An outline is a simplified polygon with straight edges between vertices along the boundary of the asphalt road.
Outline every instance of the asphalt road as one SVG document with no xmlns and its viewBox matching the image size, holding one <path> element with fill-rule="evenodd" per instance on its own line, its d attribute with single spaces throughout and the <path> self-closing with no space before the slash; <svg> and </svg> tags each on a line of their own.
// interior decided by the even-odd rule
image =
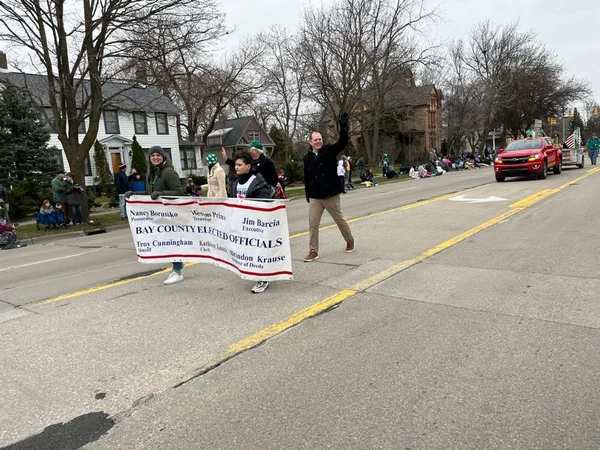
<svg viewBox="0 0 600 450">
<path fill-rule="evenodd" d="M 127 231 L 21 248 L 18 261 L 0 260 L 3 280 L 0 299 L 23 307 L 6 304 L 0 310 L 0 444 L 11 448 L 188 449 L 373 448 L 396 449 L 499 448 L 534 449 L 596 449 L 600 440 L 600 333 L 600 267 L 597 263 L 597 196 L 600 180 L 597 170 L 569 170 L 545 180 L 515 180 L 495 184 L 491 170 L 482 169 L 425 180 L 402 182 L 347 194 L 343 206 L 358 244 L 355 254 L 343 254 L 343 240 L 335 227 L 322 232 L 321 260 L 308 264 L 300 262 L 307 249 L 307 236 L 292 238 L 295 280 L 273 284 L 263 295 L 251 296 L 249 283 L 213 266 L 199 264 L 185 269 L 186 282 L 169 287 L 162 286 L 163 273 L 92 288 L 149 269 L 136 262 Z M 290 231 L 293 235 L 306 230 L 306 202 L 296 200 L 289 204 Z M 92 287 L 86 292 L 57 299 L 57 295 Z"/>
<path fill-rule="evenodd" d="M 53 240 L 14 251 L 0 259 L 0 272 L 2 279 L 0 291 L 0 301 L 11 305 L 20 306 L 80 290 L 165 267 L 160 265 L 138 263 L 129 229 L 124 228 L 99 235 Z M 487 168 L 414 182 L 408 181 L 383 184 L 376 188 L 355 190 L 344 197 L 344 213 L 347 218 L 357 217 L 426 199 L 492 182 L 494 177 Z M 289 202 L 288 213 L 289 228 L 292 235 L 308 230 L 308 204 L 301 198 Z M 324 214 L 322 225 L 326 226 L 334 222 L 328 215 Z"/>
</svg>

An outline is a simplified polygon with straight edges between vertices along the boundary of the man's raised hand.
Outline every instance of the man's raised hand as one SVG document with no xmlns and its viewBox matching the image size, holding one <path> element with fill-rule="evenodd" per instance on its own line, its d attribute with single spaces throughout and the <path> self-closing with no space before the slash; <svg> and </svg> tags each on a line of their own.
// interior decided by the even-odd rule
<svg viewBox="0 0 600 450">
<path fill-rule="evenodd" d="M 339 119 L 339 123 L 341 128 L 347 128 L 348 126 L 349 117 L 348 113 L 344 112 L 340 115 Z"/>
</svg>

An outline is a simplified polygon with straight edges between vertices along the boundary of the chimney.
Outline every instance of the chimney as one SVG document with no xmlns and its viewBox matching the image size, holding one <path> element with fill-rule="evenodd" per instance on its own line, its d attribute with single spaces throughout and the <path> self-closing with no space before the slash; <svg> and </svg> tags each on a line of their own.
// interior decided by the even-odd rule
<svg viewBox="0 0 600 450">
<path fill-rule="evenodd" d="M 0 69 L 4 69 L 6 70 L 8 69 L 7 62 L 7 58 L 6 54 L 2 51 L 0 51 Z"/>
<path fill-rule="evenodd" d="M 147 73 L 145 68 L 137 68 L 135 71 L 135 75 L 136 83 L 137 83 L 141 85 L 147 85 L 148 83 Z"/>
</svg>

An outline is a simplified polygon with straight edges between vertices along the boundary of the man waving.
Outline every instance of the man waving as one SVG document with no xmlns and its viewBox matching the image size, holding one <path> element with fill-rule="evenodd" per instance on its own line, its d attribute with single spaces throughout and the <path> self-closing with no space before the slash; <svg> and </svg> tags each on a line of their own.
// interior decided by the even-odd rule
<svg viewBox="0 0 600 450">
<path fill-rule="evenodd" d="M 346 242 L 345 252 L 349 253 L 354 251 L 354 240 L 347 222 L 344 218 L 341 211 L 341 194 L 343 188 L 338 178 L 337 171 L 337 156 L 346 146 L 348 142 L 348 114 L 342 113 L 339 120 L 340 130 L 339 140 L 334 144 L 323 145 L 322 135 L 316 131 L 311 132 L 310 143 L 311 148 L 304 158 L 304 177 L 306 197 L 309 204 L 309 254 L 304 258 L 304 262 L 310 262 L 319 258 L 319 227 L 324 209 L 331 215 Z"/>
</svg>

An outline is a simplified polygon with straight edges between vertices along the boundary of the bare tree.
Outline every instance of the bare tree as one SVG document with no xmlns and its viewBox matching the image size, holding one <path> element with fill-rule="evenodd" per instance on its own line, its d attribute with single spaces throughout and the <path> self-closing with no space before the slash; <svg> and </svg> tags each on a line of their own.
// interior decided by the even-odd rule
<svg viewBox="0 0 600 450">
<path fill-rule="evenodd" d="M 288 162 L 294 142 L 298 138 L 299 122 L 304 110 L 305 102 L 306 78 L 307 72 L 304 61 L 299 57 L 299 46 L 296 37 L 291 35 L 283 28 L 275 26 L 267 33 L 260 35 L 259 39 L 265 43 L 265 50 L 261 63 L 261 73 L 264 74 L 265 88 L 260 110 L 268 113 L 283 131 L 285 136 L 284 160 Z"/>
<path fill-rule="evenodd" d="M 506 26 L 493 26 L 490 20 L 477 25 L 471 33 L 468 43 L 459 40 L 451 49 L 455 61 L 460 64 L 465 71 L 465 80 L 470 84 L 475 83 L 483 89 L 480 99 L 480 114 L 482 119 L 479 129 L 475 130 L 478 137 L 476 145 L 484 144 L 490 131 L 496 128 L 503 128 L 515 137 L 523 133 L 532 123 L 534 119 L 556 115 L 566 102 L 578 100 L 588 91 L 586 85 L 574 79 L 564 80 L 564 70 L 553 54 L 537 41 L 533 33 L 519 31 L 517 23 Z"/>
<path fill-rule="evenodd" d="M 106 78 L 106 68 L 110 59 L 122 56 L 123 43 L 127 41 L 127 36 L 140 25 L 159 15 L 168 15 L 186 19 L 180 13 L 182 9 L 200 4 L 203 0 L 81 0 L 79 9 L 70 10 L 66 1 L 14 0 L 0 1 L 0 38 L 28 51 L 35 64 L 39 64 L 46 79 L 48 96 L 58 136 L 76 179 L 83 180 L 86 159 L 98 133 L 99 123 L 104 103 L 102 86 Z M 86 132 L 80 140 L 79 128 L 87 117 L 89 122 Z"/>
<path fill-rule="evenodd" d="M 306 61 L 310 76 L 308 85 L 310 96 L 335 118 L 341 110 L 347 110 L 359 124 L 356 130 L 361 133 L 369 161 L 378 160 L 381 154 L 380 135 L 383 122 L 388 114 L 397 115 L 397 110 L 403 106 L 402 88 L 406 86 L 406 73 L 416 65 L 428 62 L 430 50 L 420 48 L 418 35 L 421 27 L 436 16 L 421 0 L 342 0 L 328 9 L 314 9 L 305 11 L 301 32 L 301 54 Z"/>
<path fill-rule="evenodd" d="M 231 31 L 221 25 L 225 17 L 220 11 L 215 0 L 205 0 L 204 8 L 193 13 L 184 27 L 174 27 L 170 17 L 162 16 L 138 28 L 131 42 L 130 59 L 128 65 L 130 76 L 135 72 L 141 70 L 149 76 L 149 82 L 156 85 L 184 111 L 182 126 L 186 129 L 188 139 L 195 141 L 199 138 L 204 141 L 218 119 L 228 109 L 239 110 L 260 87 L 262 82 L 252 74 L 263 47 L 258 40 L 252 40 L 245 43 L 230 57 L 219 62 L 215 57 L 218 53 L 215 43 Z"/>
</svg>

